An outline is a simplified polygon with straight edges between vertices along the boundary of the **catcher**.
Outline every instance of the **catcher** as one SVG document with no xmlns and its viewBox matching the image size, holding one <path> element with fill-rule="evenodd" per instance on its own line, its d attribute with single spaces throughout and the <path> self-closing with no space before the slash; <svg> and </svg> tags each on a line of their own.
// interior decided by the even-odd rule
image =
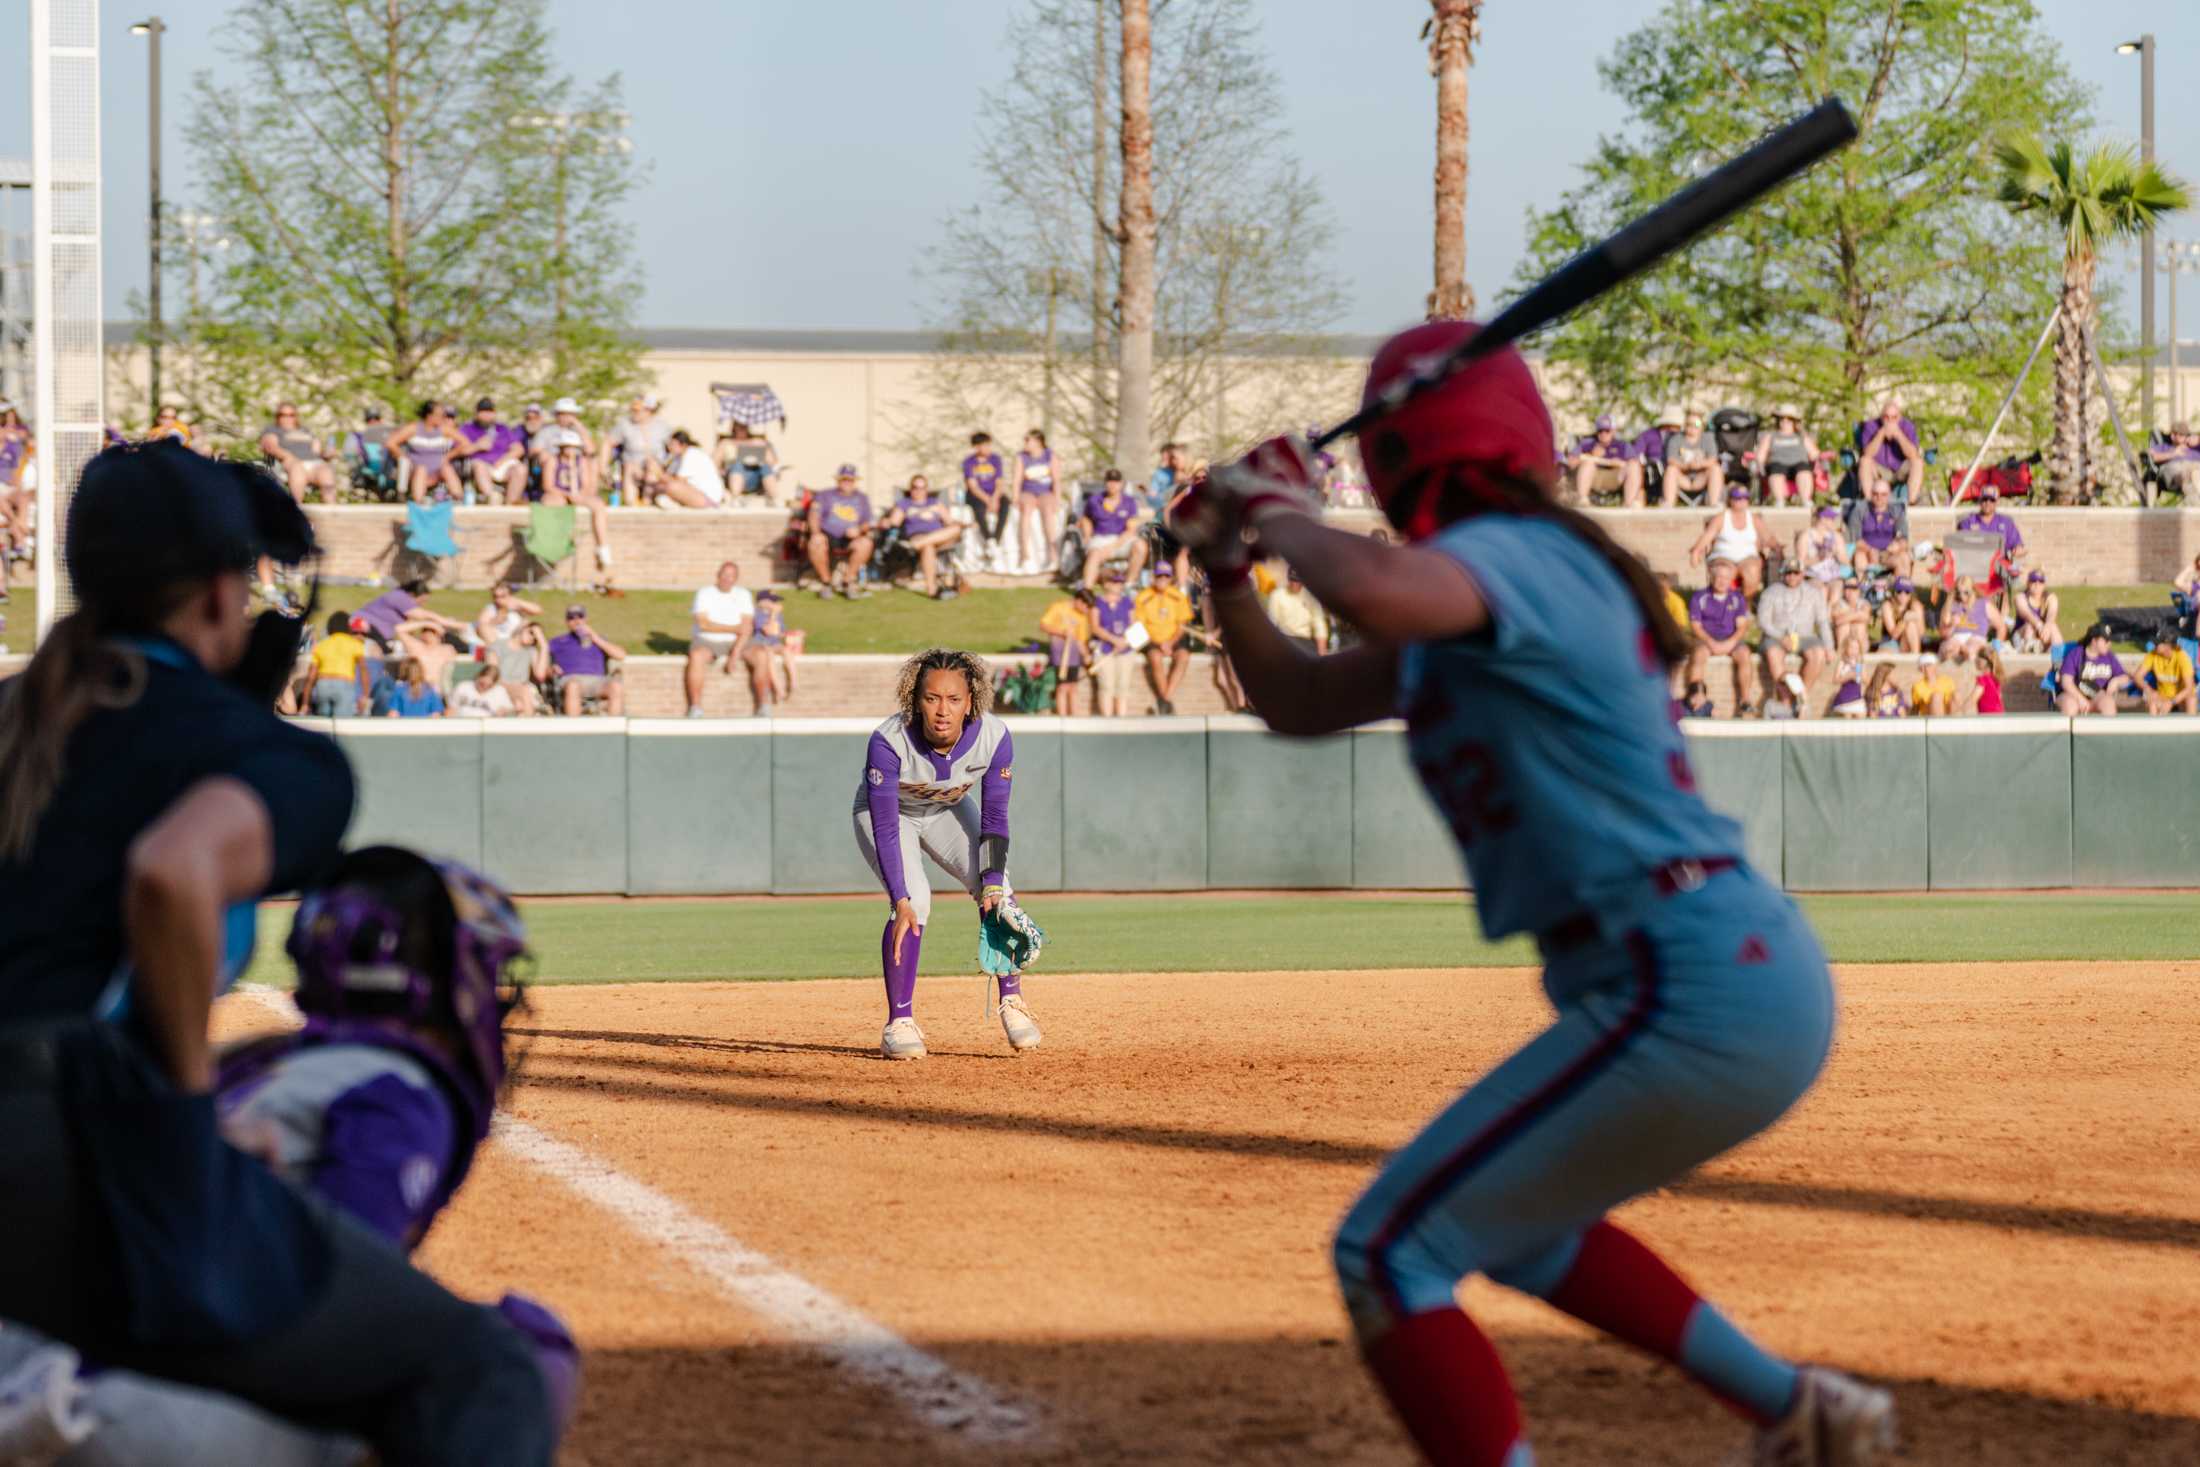
<svg viewBox="0 0 2200 1467">
<path fill-rule="evenodd" d="M 1013 745 L 1006 724 L 991 712 L 992 688 L 987 664 L 967 652 L 935 647 L 908 660 L 897 680 L 897 710 L 871 735 L 852 813 L 857 846 L 885 889 L 892 910 L 881 935 L 881 958 L 889 1010 L 880 1048 L 886 1059 L 916 1059 L 926 1055 L 925 1039 L 912 1013 L 923 931 L 930 919 L 931 893 L 922 858 L 927 855 L 963 883 L 980 906 L 980 967 L 998 987 L 1000 1018 L 1007 1040 L 1018 1053 L 1039 1046 L 1042 1035 L 1020 992 L 1021 970 L 1037 957 L 1045 935 L 1014 900 L 1007 876 Z M 975 785 L 981 790 L 975 805 L 966 798 Z"/>
</svg>

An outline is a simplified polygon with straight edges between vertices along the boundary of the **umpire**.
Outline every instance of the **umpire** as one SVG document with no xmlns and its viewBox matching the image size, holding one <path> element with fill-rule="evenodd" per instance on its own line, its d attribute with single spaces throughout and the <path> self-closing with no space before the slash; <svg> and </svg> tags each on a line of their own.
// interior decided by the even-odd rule
<svg viewBox="0 0 2200 1467">
<path fill-rule="evenodd" d="M 212 999 L 250 955 L 254 901 L 298 884 L 336 855 L 355 796 L 349 765 L 331 740 L 285 724 L 268 709 L 295 656 L 301 622 L 246 612 L 250 573 L 258 556 L 299 564 L 315 551 L 307 517 L 267 474 L 164 442 L 111 448 L 88 464 L 68 516 L 65 564 L 79 603 L 0 693 L 0 1195 L 7 1199 L 6 1247 L 0 1249 L 0 1315 L 52 1335 L 107 1363 L 231 1393 L 306 1424 L 359 1433 L 390 1463 L 542 1464 L 553 1453 L 547 1396 L 524 1340 L 489 1311 L 459 1301 L 363 1230 L 306 1200 L 217 1135 L 207 1023 Z"/>
</svg>

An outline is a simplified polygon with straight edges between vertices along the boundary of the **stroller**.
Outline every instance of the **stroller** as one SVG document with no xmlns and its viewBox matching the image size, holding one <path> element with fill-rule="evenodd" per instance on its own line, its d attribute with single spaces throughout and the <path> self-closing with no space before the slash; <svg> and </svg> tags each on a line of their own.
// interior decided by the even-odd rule
<svg viewBox="0 0 2200 1467">
<path fill-rule="evenodd" d="M 1727 407 L 1714 412 L 1705 424 L 1713 435 L 1726 484 L 1756 490 L 1759 477 L 1754 453 L 1763 427 L 1757 414 L 1738 407 Z"/>
</svg>

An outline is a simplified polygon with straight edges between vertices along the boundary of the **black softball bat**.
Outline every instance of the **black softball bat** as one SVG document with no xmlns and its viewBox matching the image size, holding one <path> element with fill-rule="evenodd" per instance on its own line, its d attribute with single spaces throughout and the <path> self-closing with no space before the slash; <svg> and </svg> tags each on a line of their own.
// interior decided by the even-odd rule
<svg viewBox="0 0 2200 1467">
<path fill-rule="evenodd" d="M 1838 97 L 1830 97 L 1595 246 L 1574 257 L 1483 326 L 1473 339 L 1425 368 L 1398 379 L 1373 404 L 1314 437 L 1312 447 L 1320 448 L 1440 383 L 1472 361 L 1539 330 L 1640 273 L 1856 138 L 1858 127 Z"/>
</svg>

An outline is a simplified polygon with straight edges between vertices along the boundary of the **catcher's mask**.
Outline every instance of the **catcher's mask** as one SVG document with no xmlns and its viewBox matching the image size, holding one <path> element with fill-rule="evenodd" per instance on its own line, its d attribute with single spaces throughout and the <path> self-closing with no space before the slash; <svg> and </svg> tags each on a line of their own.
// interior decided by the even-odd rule
<svg viewBox="0 0 2200 1467">
<path fill-rule="evenodd" d="M 311 523 L 283 486 L 258 465 L 204 458 L 173 438 L 108 447 L 87 463 L 68 511 L 65 558 L 75 596 L 115 631 L 145 630 L 134 624 L 164 587 L 226 571 L 250 571 L 262 555 L 287 567 L 304 564 L 319 554 Z M 254 620 L 245 654 L 227 680 L 271 705 L 292 670 L 304 630 L 319 597 L 317 580 L 301 613 L 264 612 Z"/>
<path fill-rule="evenodd" d="M 489 877 L 457 863 L 430 859 L 399 847 L 375 846 L 349 852 L 323 883 L 303 895 L 286 949 L 298 969 L 297 1003 L 311 1030 L 365 1025 L 426 1028 L 446 1034 L 457 1054 L 455 1071 L 483 1133 L 508 1067 L 503 1024 L 524 1003 L 524 991 L 515 970 L 527 953 L 524 928 L 508 893 Z"/>
<path fill-rule="evenodd" d="M 1373 493 L 1394 526 L 1410 541 L 1424 540 L 1455 519 L 1504 505 L 1503 484 L 1525 482 L 1548 487 L 1555 481 L 1555 436 L 1551 418 L 1524 358 L 1509 344 L 1376 418 L 1359 431 L 1360 448 Z M 1411 327 L 1386 341 L 1372 359 L 1362 399 L 1363 409 L 1373 407 L 1392 383 L 1472 339 L 1481 328 L 1475 322 L 1438 321 Z"/>
</svg>

